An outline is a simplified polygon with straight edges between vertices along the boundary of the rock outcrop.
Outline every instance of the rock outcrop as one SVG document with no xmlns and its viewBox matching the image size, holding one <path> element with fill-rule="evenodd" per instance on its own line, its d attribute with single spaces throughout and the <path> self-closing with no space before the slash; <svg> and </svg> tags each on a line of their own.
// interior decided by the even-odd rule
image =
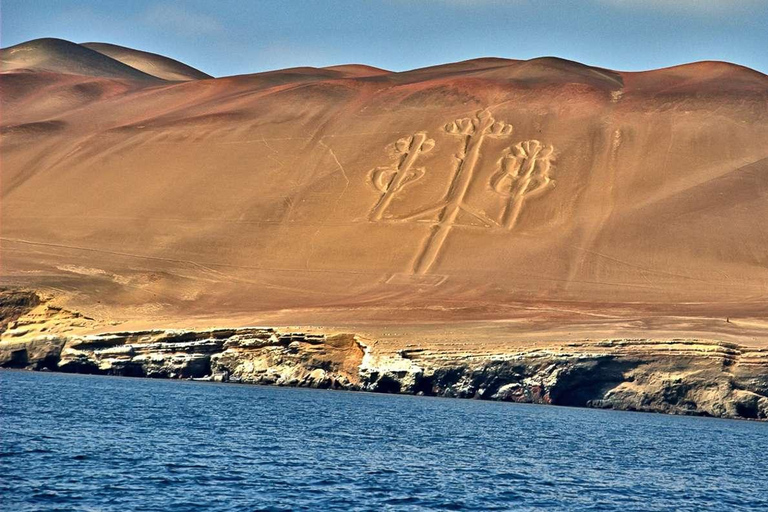
<svg viewBox="0 0 768 512">
<path fill-rule="evenodd" d="M 565 344 L 554 349 L 517 350 L 496 354 L 464 353 L 447 354 L 428 349 L 411 349 L 388 352 L 373 341 L 351 333 L 302 332 L 264 327 L 197 330 L 154 330 L 76 334 L 71 327 L 91 320 L 49 305 L 35 297 L 19 303 L 0 339 L 0 367 L 140 377 L 194 379 L 269 385 L 326 388 L 464 398 L 764 420 L 768 419 L 768 349 L 747 349 L 737 344 L 702 340 L 614 340 Z"/>
<path fill-rule="evenodd" d="M 735 418 L 768 419 L 768 350 L 745 350 L 735 344 L 693 340 L 650 341 L 646 340 L 612 340 L 604 342 L 573 344 L 561 350 L 522 352 L 491 358 L 435 358 L 426 353 L 401 351 L 404 360 L 395 365 L 375 364 L 360 368 L 365 388 L 378 391 L 557 405 Z"/>
<path fill-rule="evenodd" d="M 20 367 L 23 362 L 31 369 L 49 368 L 64 372 L 159 378 L 180 378 L 324 388 L 352 388 L 358 380 L 355 371 L 364 354 L 353 336 L 341 334 L 329 336 L 316 334 L 279 332 L 270 328 L 241 328 L 237 329 L 216 329 L 200 331 L 164 330 L 125 332 L 69 337 L 43 337 L 28 341 L 22 347 L 0 349 L 0 360 L 4 365 Z M 44 355 L 56 358 L 55 365 L 40 357 L 39 345 L 47 346 L 50 350 Z"/>
</svg>

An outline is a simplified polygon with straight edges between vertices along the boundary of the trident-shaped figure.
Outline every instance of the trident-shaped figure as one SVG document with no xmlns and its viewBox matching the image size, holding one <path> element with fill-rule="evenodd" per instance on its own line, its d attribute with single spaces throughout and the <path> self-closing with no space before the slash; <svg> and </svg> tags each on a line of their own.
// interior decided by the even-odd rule
<svg viewBox="0 0 768 512">
<path fill-rule="evenodd" d="M 446 132 L 466 138 L 463 152 L 459 154 L 459 162 L 445 201 L 439 208 L 439 213 L 431 234 L 426 243 L 414 266 L 414 274 L 426 274 L 435 261 L 460 212 L 464 210 L 475 216 L 475 213 L 467 209 L 463 203 L 466 194 L 470 185 L 485 137 L 498 137 L 507 136 L 512 133 L 513 127 L 501 121 L 496 121 L 487 109 L 478 112 L 474 118 L 463 118 L 450 123 L 445 126 Z"/>
<path fill-rule="evenodd" d="M 513 129 L 511 125 L 494 119 L 487 109 L 476 113 L 475 117 L 459 119 L 446 125 L 445 132 L 463 138 L 463 149 L 457 156 L 458 162 L 446 196 L 435 204 L 403 216 L 383 217 L 395 197 L 406 186 L 422 177 L 426 171 L 421 167 L 414 167 L 420 155 L 433 149 L 435 142 L 423 132 L 399 139 L 395 145 L 396 162 L 389 166 L 376 168 L 370 173 L 370 182 L 382 194 L 370 213 L 370 220 L 392 222 L 427 221 L 432 227 L 414 261 L 411 273 L 420 276 L 428 273 L 439 255 L 452 228 L 459 223 L 459 215 L 463 212 L 489 228 L 500 227 L 511 231 L 517 222 L 525 201 L 550 189 L 554 182 L 550 177 L 550 173 L 553 150 L 552 146 L 545 146 L 536 140 L 521 142 L 506 150 L 498 164 L 498 170 L 490 179 L 491 189 L 507 199 L 498 220 L 489 218 L 485 212 L 471 207 L 464 202 L 472 182 L 485 137 L 499 138 L 510 135 Z"/>
</svg>

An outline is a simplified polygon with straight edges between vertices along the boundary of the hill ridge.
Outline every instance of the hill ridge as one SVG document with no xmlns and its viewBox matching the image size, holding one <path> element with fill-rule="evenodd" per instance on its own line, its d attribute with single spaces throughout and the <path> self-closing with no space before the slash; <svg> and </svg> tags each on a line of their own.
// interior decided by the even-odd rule
<svg viewBox="0 0 768 512">
<path fill-rule="evenodd" d="M 0 50 L 0 68 L 3 72 L 24 69 L 58 72 L 64 74 L 69 74 L 138 80 L 158 81 L 158 78 L 123 63 L 99 52 L 70 41 L 54 38 L 40 38 L 6 48 Z"/>
</svg>

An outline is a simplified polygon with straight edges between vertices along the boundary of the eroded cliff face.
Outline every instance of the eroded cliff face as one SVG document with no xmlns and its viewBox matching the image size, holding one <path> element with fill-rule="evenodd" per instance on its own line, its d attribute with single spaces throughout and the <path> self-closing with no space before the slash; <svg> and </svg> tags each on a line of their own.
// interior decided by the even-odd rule
<svg viewBox="0 0 768 512">
<path fill-rule="evenodd" d="M 428 353 L 402 353 L 403 361 L 382 362 L 361 367 L 361 375 L 368 390 L 545 404 L 722 417 L 760 419 L 768 419 L 768 350 L 745 350 L 734 344 L 692 340 L 651 341 L 647 340 L 608 340 L 600 342 L 573 343 L 556 350 L 520 351 L 494 357 L 472 357 L 435 360 Z"/>
<path fill-rule="evenodd" d="M 305 332 L 261 327 L 197 330 L 156 330 L 113 332 L 86 335 L 71 333 L 73 327 L 93 320 L 33 300 L 16 311 L 0 341 L 0 367 L 83 373 L 162 378 L 181 378 L 272 385 L 343 389 L 574 406 L 768 420 L 768 349 L 748 349 L 737 344 L 702 340 L 608 340 L 565 344 L 554 349 L 512 350 L 505 354 L 466 353 L 447 356 L 428 349 L 388 351 L 376 342 L 353 333 Z"/>
<path fill-rule="evenodd" d="M 343 334 L 332 335 L 281 331 L 255 327 L 232 329 L 186 330 L 147 330 L 85 335 L 71 333 L 72 329 L 96 322 L 45 304 L 30 308 L 9 324 L 0 341 L 0 366 L 12 368 L 43 369 L 77 373 L 163 378 L 186 378 L 277 385 L 323 387 L 352 387 L 359 382 L 358 369 L 363 357 L 363 350 L 353 335 Z"/>
</svg>

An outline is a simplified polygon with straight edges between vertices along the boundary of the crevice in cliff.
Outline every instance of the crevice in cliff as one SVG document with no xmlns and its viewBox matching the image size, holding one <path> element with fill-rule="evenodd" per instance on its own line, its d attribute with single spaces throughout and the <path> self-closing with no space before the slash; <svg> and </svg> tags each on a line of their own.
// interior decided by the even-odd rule
<svg viewBox="0 0 768 512">
<path fill-rule="evenodd" d="M 631 382 L 631 378 L 626 377 L 628 373 L 639 365 L 636 361 L 619 360 L 610 356 L 605 356 L 586 361 L 581 361 L 566 365 L 559 374 L 555 383 L 549 391 L 551 403 L 557 405 L 582 407 L 593 406 L 603 407 L 607 405 L 603 400 L 608 391 L 625 382 Z"/>
</svg>

